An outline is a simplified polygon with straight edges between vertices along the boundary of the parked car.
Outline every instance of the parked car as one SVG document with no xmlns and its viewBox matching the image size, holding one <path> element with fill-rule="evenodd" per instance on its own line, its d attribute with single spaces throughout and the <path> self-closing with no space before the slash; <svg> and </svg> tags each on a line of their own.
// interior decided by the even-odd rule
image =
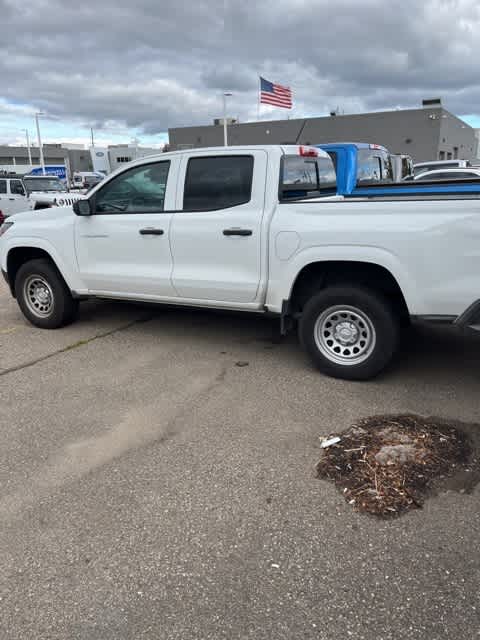
<svg viewBox="0 0 480 640">
<path fill-rule="evenodd" d="M 23 211 L 34 209 L 34 202 L 28 198 L 28 195 L 25 186 L 20 177 L 0 177 L 0 208 L 2 211 L 4 217 Z"/>
<path fill-rule="evenodd" d="M 440 160 L 436 161 L 434 160 L 426 162 L 416 163 L 413 167 L 415 176 L 428 171 L 440 169 L 461 168 L 466 168 L 469 164 L 468 160 L 455 159 L 451 159 L 449 160 Z"/>
<path fill-rule="evenodd" d="M 277 315 L 282 334 L 297 325 L 301 343 L 321 372 L 343 379 L 367 379 L 379 373 L 392 359 L 399 345 L 400 328 L 413 318 L 452 324 L 480 332 L 480 213 L 477 194 L 440 196 L 346 198 L 330 194 L 333 163 L 327 153 L 310 146 L 256 146 L 187 150 L 142 158 L 118 170 L 71 207 L 52 208 L 39 215 L 32 212 L 13 216 L 0 227 L 0 267 L 25 317 L 36 326 L 52 330 L 73 321 L 80 301 L 89 297 L 144 301 Z"/>
<path fill-rule="evenodd" d="M 0 207 L 5 217 L 24 211 L 44 209 L 56 206 L 72 205 L 81 195 L 67 192 L 63 183 L 57 176 L 28 175 L 4 178 L 0 177 Z"/>
<path fill-rule="evenodd" d="M 72 182 L 72 188 L 77 189 L 83 189 L 87 190 L 95 186 L 101 182 L 105 178 L 105 174 L 98 172 L 74 172 Z"/>
<path fill-rule="evenodd" d="M 69 192 L 66 188 L 64 183 L 57 176 L 37 175 L 27 175 L 23 177 L 23 183 L 25 186 L 29 200 L 33 203 L 33 209 L 37 210 L 57 206 L 72 205 L 75 200 L 82 196 L 80 194 Z"/>
<path fill-rule="evenodd" d="M 429 171 L 419 174 L 414 177 L 414 181 L 428 181 L 465 180 L 480 179 L 480 168 L 471 168 L 468 167 L 464 168 L 455 168 L 441 169 Z"/>
</svg>

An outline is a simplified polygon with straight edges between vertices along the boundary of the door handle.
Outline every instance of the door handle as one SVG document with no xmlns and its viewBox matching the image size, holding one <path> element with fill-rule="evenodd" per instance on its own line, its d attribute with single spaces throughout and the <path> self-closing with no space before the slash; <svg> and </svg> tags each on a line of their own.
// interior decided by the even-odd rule
<svg viewBox="0 0 480 640">
<path fill-rule="evenodd" d="M 165 234 L 163 229 L 153 228 L 143 228 L 145 229 L 140 229 L 139 232 L 142 235 L 161 235 Z"/>
<path fill-rule="evenodd" d="M 228 236 L 251 236 L 253 232 L 249 229 L 231 228 L 229 229 L 224 229 L 223 231 L 223 235 Z"/>
</svg>

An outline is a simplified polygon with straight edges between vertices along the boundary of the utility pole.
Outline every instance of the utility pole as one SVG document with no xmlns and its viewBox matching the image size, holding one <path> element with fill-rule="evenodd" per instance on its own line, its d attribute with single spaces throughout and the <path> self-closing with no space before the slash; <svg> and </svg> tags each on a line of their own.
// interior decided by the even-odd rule
<svg viewBox="0 0 480 640">
<path fill-rule="evenodd" d="M 35 115 L 36 126 L 37 132 L 38 141 L 40 157 L 40 162 L 42 169 L 42 174 L 44 175 L 46 174 L 45 167 L 44 157 L 43 152 L 43 148 L 41 138 L 39 123 L 39 116 L 41 116 L 45 114 L 42 112 L 37 112 Z"/>
<path fill-rule="evenodd" d="M 232 96 L 233 94 L 229 92 L 224 92 L 223 95 L 223 121 L 224 143 L 224 147 L 228 146 L 227 124 L 226 108 L 227 98 L 228 97 Z"/>
<path fill-rule="evenodd" d="M 29 164 L 32 168 L 32 163 L 31 148 L 30 144 L 29 133 L 28 129 L 24 129 L 23 131 L 24 131 L 26 135 L 27 146 L 28 154 Z"/>
<path fill-rule="evenodd" d="M 95 145 L 94 140 L 94 135 L 93 126 L 91 129 L 91 145 L 93 149 Z"/>
</svg>

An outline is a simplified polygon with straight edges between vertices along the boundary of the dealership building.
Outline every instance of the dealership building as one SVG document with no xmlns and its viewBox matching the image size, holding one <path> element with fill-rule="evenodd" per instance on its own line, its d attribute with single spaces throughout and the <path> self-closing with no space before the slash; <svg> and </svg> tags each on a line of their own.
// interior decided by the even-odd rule
<svg viewBox="0 0 480 640">
<path fill-rule="evenodd" d="M 471 160 L 477 158 L 478 141 L 476 131 L 465 122 L 442 107 L 440 99 L 424 100 L 422 108 L 347 115 L 332 114 L 325 117 L 263 121 L 244 123 L 231 123 L 228 127 L 228 141 L 229 145 L 272 144 L 315 144 L 344 141 L 363 142 L 381 144 L 394 153 L 409 154 L 415 162 L 433 160 L 464 159 Z M 212 126 L 195 126 L 169 129 L 169 142 L 171 150 L 223 145 L 223 119 L 216 119 Z"/>
<path fill-rule="evenodd" d="M 71 177 L 74 172 L 103 171 L 108 174 L 123 165 L 137 158 L 159 153 L 160 149 L 141 147 L 135 144 L 111 145 L 107 147 L 91 147 L 87 149 L 81 145 L 64 143 L 60 144 L 43 144 L 44 164 L 56 167 L 65 167 L 65 173 Z M 0 145 L 0 172 L 26 174 L 40 166 L 40 155 L 38 146 L 30 146 L 31 163 L 29 157 L 27 146 L 16 146 Z"/>
<path fill-rule="evenodd" d="M 45 165 L 60 166 L 64 166 L 72 171 L 91 171 L 92 164 L 89 151 L 76 145 L 50 144 L 43 144 L 43 153 Z M 31 164 L 29 157 L 27 146 L 14 146 L 0 145 L 0 171 L 3 171 L 21 174 L 29 173 L 31 170 L 40 166 L 40 155 L 38 146 L 30 146 Z"/>
</svg>

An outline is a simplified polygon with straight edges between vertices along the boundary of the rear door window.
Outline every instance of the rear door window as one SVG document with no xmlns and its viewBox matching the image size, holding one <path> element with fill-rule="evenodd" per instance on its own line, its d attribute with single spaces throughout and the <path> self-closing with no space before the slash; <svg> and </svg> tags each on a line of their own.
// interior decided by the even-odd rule
<svg viewBox="0 0 480 640">
<path fill-rule="evenodd" d="M 7 181 L 4 179 L 0 179 L 0 194 L 6 194 L 7 192 Z"/>
<path fill-rule="evenodd" d="M 242 205 L 247 203 L 251 200 L 254 160 L 253 156 L 237 156 L 198 157 L 189 159 L 185 179 L 183 206 L 183 211 L 204 211 L 224 209 Z"/>
</svg>

